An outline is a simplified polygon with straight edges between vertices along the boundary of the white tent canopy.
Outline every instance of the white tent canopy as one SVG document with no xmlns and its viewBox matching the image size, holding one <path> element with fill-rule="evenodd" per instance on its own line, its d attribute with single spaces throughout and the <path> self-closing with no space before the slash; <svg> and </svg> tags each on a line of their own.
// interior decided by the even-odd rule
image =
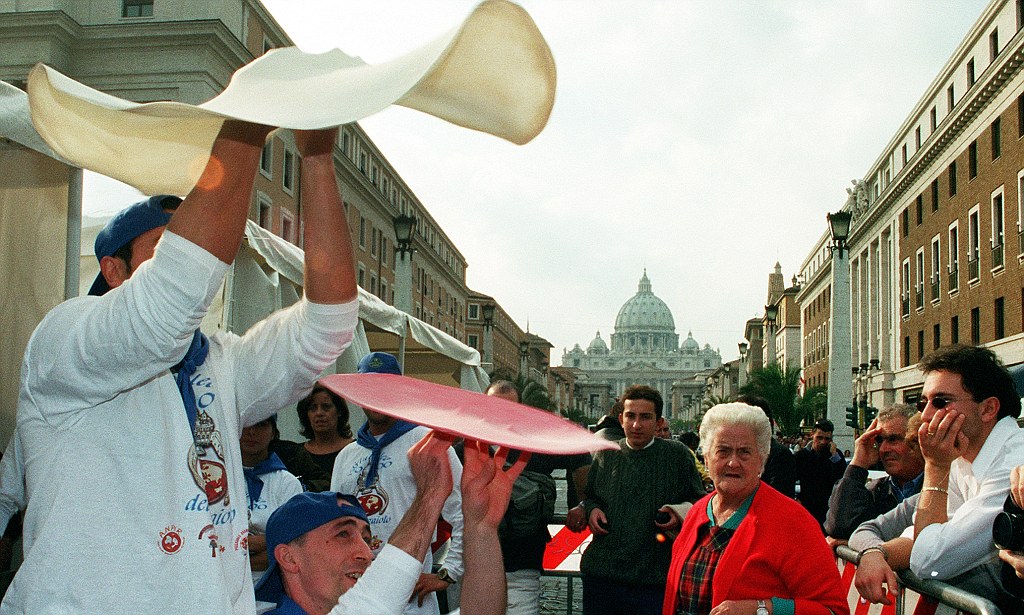
<svg viewBox="0 0 1024 615">
<path fill-rule="evenodd" d="M 359 322 L 352 345 L 337 361 L 334 373 L 352 373 L 361 357 L 372 351 L 389 352 L 398 357 L 406 375 L 431 382 L 477 391 L 483 391 L 489 380 L 481 366 L 479 352 L 447 334 L 385 303 L 360 287 Z M 248 221 L 243 244 L 220 293 L 212 305 L 202 327 L 207 334 L 219 330 L 241 333 L 274 311 L 292 304 L 301 297 L 303 280 L 303 254 L 302 250 Z M 86 217 L 82 236 L 79 292 L 86 293 L 99 270 L 92 248 L 95 236 L 107 220 Z M 283 408 L 278 427 L 286 439 L 297 437 L 299 427 L 296 414 Z M 350 423 L 356 427 L 362 421 L 355 407 Z"/>
</svg>

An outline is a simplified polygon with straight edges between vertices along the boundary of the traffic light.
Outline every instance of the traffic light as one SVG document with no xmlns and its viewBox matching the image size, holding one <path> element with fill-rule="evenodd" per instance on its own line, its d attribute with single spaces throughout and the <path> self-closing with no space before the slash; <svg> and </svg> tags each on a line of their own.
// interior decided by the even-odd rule
<svg viewBox="0 0 1024 615">
<path fill-rule="evenodd" d="M 866 406 L 864 409 L 864 416 L 865 426 L 869 425 L 874 420 L 878 413 L 878 408 L 871 406 Z"/>
<path fill-rule="evenodd" d="M 857 407 L 853 406 L 846 406 L 846 425 L 856 430 L 860 429 L 859 420 L 859 412 Z"/>
</svg>

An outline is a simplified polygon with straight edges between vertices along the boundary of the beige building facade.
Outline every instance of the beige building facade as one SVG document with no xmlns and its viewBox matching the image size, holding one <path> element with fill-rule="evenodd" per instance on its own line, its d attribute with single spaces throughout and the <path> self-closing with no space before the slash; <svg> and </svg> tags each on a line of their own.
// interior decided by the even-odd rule
<svg viewBox="0 0 1024 615">
<path fill-rule="evenodd" d="M 864 177 L 854 181 L 843 208 L 853 214 L 849 245 L 853 367 L 863 367 L 860 385 L 876 408 L 898 401 L 916 401 L 923 379 L 916 366 L 921 357 L 939 346 L 957 342 L 988 346 L 1010 367 L 1024 362 L 1024 287 L 1021 270 L 1024 259 L 1021 225 L 1024 196 L 1024 61 L 1024 6 L 1019 2 L 995 0 L 989 4 Z M 802 264 L 801 274 L 805 284 L 799 295 L 805 376 L 816 382 L 827 373 L 828 339 L 830 291 L 831 259 L 826 232 Z"/>
</svg>

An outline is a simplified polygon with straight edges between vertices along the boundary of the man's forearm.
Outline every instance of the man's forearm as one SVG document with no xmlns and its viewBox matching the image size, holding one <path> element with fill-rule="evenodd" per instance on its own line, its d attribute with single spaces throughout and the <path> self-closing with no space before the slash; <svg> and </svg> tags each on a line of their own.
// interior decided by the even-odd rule
<svg viewBox="0 0 1024 615">
<path fill-rule="evenodd" d="M 212 149 L 208 163 L 196 186 L 180 205 L 168 225 L 168 230 L 196 244 L 223 262 L 230 264 L 237 255 L 249 210 L 249 204 L 257 167 L 265 140 L 271 128 L 228 119 L 223 124 Z"/>
<path fill-rule="evenodd" d="M 303 229 L 304 237 L 305 263 L 304 286 L 306 297 L 314 303 L 343 303 L 355 298 L 358 292 L 355 280 L 352 240 L 334 170 L 333 141 L 322 144 L 325 150 L 303 157 L 301 185 L 306 222 Z"/>
<path fill-rule="evenodd" d="M 422 562 L 431 544 L 434 532 L 445 500 L 432 492 L 425 495 L 418 493 L 388 542 L 408 554 Z"/>
<path fill-rule="evenodd" d="M 915 520 L 915 539 L 928 526 L 937 523 L 944 523 L 948 521 L 947 509 L 949 478 L 950 468 L 928 462 L 926 466 L 918 505 Z"/>
<path fill-rule="evenodd" d="M 461 596 L 461 610 L 466 615 L 501 615 L 505 613 L 507 598 L 507 590 L 504 570 L 501 555 L 501 548 L 496 530 L 479 524 L 472 527 L 468 526 L 464 529 L 465 542 L 464 553 L 465 571 Z"/>
</svg>

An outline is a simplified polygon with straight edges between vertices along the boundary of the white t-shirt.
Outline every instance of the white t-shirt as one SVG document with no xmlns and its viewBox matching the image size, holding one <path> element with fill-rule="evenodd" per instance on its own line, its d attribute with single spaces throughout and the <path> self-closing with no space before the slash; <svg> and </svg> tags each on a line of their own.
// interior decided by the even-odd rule
<svg viewBox="0 0 1024 615">
<path fill-rule="evenodd" d="M 270 516 L 276 509 L 293 496 L 302 493 L 303 489 L 299 480 L 287 470 L 279 470 L 258 476 L 264 483 L 258 500 L 254 502 L 250 496 L 248 500 L 249 510 L 249 535 L 265 535 L 266 525 Z M 258 570 L 252 569 L 252 577 L 254 585 L 265 572 L 265 567 Z"/>
<path fill-rule="evenodd" d="M 367 512 L 372 535 L 371 547 L 375 555 L 380 553 L 415 498 L 416 488 L 407 456 L 408 450 L 430 430 L 424 427 L 416 427 L 400 437 L 383 449 L 379 462 L 377 483 L 374 489 L 359 489 L 369 464 L 371 452 L 356 442 L 338 452 L 332 476 L 331 490 L 356 495 Z M 454 487 L 442 510 L 442 515 L 453 527 L 450 547 L 444 559 L 444 566 L 454 579 L 460 579 L 463 573 L 462 554 L 462 539 L 463 529 L 460 484 L 462 467 L 453 449 L 448 448 L 449 460 L 452 470 Z M 436 598 L 432 594 L 420 608 L 415 601 L 406 606 L 406 615 L 437 615 L 439 610 Z M 433 562 L 429 551 L 423 564 L 423 572 L 430 572 Z"/>
<path fill-rule="evenodd" d="M 209 355 L 192 380 L 199 410 L 194 439 L 171 368 L 181 360 L 227 270 L 227 265 L 189 241 L 166 231 L 153 258 L 141 265 L 128 282 L 100 297 L 81 297 L 64 302 L 49 313 L 33 333 L 24 355 L 17 419 L 24 460 L 27 502 L 24 531 L 24 561 L 0 606 L 0 613 L 152 613 L 185 612 L 251 615 L 256 610 L 245 544 L 249 529 L 239 438 L 242 427 L 258 422 L 307 394 L 316 378 L 351 341 L 358 313 L 357 301 L 342 305 L 315 305 L 304 300 L 259 322 L 242 337 L 219 332 L 210 338 Z"/>
</svg>

